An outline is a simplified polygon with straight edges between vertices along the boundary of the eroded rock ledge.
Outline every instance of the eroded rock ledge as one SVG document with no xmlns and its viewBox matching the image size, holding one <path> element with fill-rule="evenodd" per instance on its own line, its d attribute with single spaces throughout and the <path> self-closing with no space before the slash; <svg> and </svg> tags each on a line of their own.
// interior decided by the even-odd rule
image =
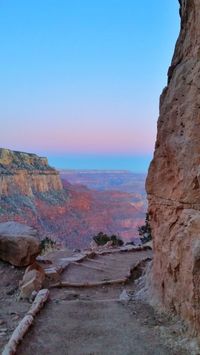
<svg viewBox="0 0 200 355">
<path fill-rule="evenodd" d="M 46 158 L 40 157 L 35 154 L 32 154 L 21 152 L 12 151 L 8 149 L 0 148 L 0 196 L 9 196 L 18 193 L 24 195 L 31 196 L 37 192 L 46 192 L 54 190 L 62 190 L 62 184 L 60 179 L 59 174 L 56 170 L 48 165 L 48 161 Z"/>
<path fill-rule="evenodd" d="M 154 156 L 150 167 L 146 185 L 148 196 L 150 218 L 154 241 L 153 284 L 154 296 L 163 304 L 176 312 L 191 325 L 193 333 L 200 333 L 200 235 L 200 143 L 199 138 L 200 126 L 200 0 L 180 0 L 181 29 L 168 75 L 168 85 L 164 90 L 160 99 L 160 116 L 158 122 L 158 130 Z"/>
</svg>

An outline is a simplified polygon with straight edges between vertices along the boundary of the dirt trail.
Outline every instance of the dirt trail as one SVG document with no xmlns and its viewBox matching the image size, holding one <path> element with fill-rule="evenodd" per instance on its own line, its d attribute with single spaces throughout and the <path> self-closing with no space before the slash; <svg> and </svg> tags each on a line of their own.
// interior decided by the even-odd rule
<svg viewBox="0 0 200 355">
<path fill-rule="evenodd" d="M 51 288 L 51 299 L 36 319 L 35 323 L 18 348 L 17 355 L 123 355 L 180 355 L 187 354 L 187 352 L 176 350 L 164 345 L 159 330 L 160 326 L 170 326 L 172 322 L 164 317 L 156 314 L 150 306 L 134 300 L 124 301 L 120 300 L 120 296 L 125 289 L 129 295 L 134 295 L 134 282 L 131 278 L 127 284 L 107 285 L 96 287 L 81 287 Z M 132 252 L 97 255 L 92 258 L 86 258 L 80 262 L 72 262 L 62 275 L 62 281 L 85 284 L 91 282 L 99 282 L 119 278 L 124 278 L 138 262 L 151 256 L 151 251 L 143 251 L 141 252 Z"/>
</svg>

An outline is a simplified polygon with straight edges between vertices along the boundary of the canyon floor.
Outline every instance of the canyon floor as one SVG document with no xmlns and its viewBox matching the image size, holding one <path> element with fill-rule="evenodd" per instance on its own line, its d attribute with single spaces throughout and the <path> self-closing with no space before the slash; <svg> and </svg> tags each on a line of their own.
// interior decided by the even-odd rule
<svg viewBox="0 0 200 355">
<path fill-rule="evenodd" d="M 165 315 L 156 313 L 151 306 L 135 298 L 135 281 L 141 273 L 144 262 L 153 256 L 151 250 L 136 251 L 132 250 L 126 252 L 122 249 L 109 252 L 93 253 L 78 261 L 77 254 L 70 254 L 70 252 L 59 252 L 50 254 L 48 258 L 55 265 L 68 260 L 68 265 L 62 273 L 60 282 L 66 287 L 56 287 L 55 281 L 49 284 L 50 294 L 50 299 L 37 317 L 34 324 L 24 338 L 17 351 L 18 355 L 103 355 L 130 355 L 134 354 L 141 355 L 183 355 L 189 353 L 177 347 L 175 321 Z M 2 262 L 0 268 L 1 272 L 0 283 L 0 344 L 1 350 L 9 338 L 13 330 L 29 309 L 31 304 L 27 301 L 17 301 L 18 293 L 18 284 L 23 274 L 23 269 L 20 270 Z M 161 334 L 164 330 L 171 330 L 172 336 L 169 343 Z"/>
</svg>

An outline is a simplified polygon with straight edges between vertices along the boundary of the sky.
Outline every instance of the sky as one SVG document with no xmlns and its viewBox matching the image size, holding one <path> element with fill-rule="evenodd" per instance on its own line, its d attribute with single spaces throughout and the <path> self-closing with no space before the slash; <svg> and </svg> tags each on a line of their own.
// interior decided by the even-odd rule
<svg viewBox="0 0 200 355">
<path fill-rule="evenodd" d="M 167 74 L 179 29 L 178 0 L 35 0 L 0 0 L 0 46 L 1 50 L 0 61 L 0 146 L 11 149 L 36 153 L 42 156 L 47 156 L 52 165 L 59 168 L 79 169 L 126 169 L 134 171 L 146 171 L 152 156 L 154 147 L 158 114 L 159 96 L 167 81 Z"/>
</svg>

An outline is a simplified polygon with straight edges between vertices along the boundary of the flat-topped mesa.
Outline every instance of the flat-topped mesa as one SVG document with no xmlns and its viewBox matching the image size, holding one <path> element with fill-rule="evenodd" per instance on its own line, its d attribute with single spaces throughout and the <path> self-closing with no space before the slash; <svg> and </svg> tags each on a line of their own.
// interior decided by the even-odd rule
<svg viewBox="0 0 200 355">
<path fill-rule="evenodd" d="M 181 31 L 176 46 L 171 66 L 168 73 L 168 85 L 164 90 L 160 99 L 160 116 L 158 122 L 158 130 L 154 156 L 149 171 L 146 185 L 148 196 L 150 221 L 154 243 L 154 256 L 152 276 L 152 281 L 154 295 L 162 304 L 180 314 L 182 318 L 192 325 L 192 330 L 196 333 L 200 334 L 200 211 L 200 142 L 199 138 L 200 130 L 200 0 L 179 0 L 181 6 L 180 10 L 181 18 Z"/>
<path fill-rule="evenodd" d="M 62 184 L 60 179 L 59 174 L 55 169 L 49 166 L 47 158 L 40 157 L 35 154 L 13 151 L 8 149 L 0 148 L 0 196 L 8 196 L 19 193 L 24 195 L 31 196 L 35 193 L 40 192 L 46 192 L 54 190 L 62 190 Z"/>
<path fill-rule="evenodd" d="M 35 154 L 23 152 L 9 150 L 9 149 L 0 148 L 0 172 L 8 171 L 8 173 L 13 169 L 17 169 L 18 170 L 22 169 L 31 170 L 48 170 L 55 171 L 55 169 L 49 166 L 47 158 L 43 157 L 40 157 Z"/>
</svg>

